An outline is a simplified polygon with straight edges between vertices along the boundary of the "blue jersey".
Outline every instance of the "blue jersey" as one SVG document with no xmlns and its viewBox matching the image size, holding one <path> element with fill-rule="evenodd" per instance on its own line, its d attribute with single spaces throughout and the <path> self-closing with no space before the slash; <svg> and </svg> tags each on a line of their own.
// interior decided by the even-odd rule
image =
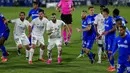
<svg viewBox="0 0 130 73">
<path fill-rule="evenodd" d="M 41 8 L 36 9 L 38 10 L 32 9 L 30 10 L 28 16 L 32 16 L 32 20 L 38 17 L 38 13 L 40 9 L 41 11 Z"/>
<path fill-rule="evenodd" d="M 130 55 L 130 36 L 128 35 L 127 35 L 123 38 L 119 36 L 117 37 L 113 46 L 112 54 L 113 53 L 114 54 L 117 49 L 119 50 L 119 54 L 117 55 L 119 55 L 118 59 L 118 63 L 123 63 L 127 62 L 128 58 L 128 55 Z"/>
<path fill-rule="evenodd" d="M 93 24 L 95 19 L 94 19 L 97 14 L 95 14 L 92 16 L 88 15 L 85 20 L 82 20 L 82 29 L 84 29 L 89 25 L 91 25 L 92 26 L 90 30 L 88 31 L 84 31 L 83 34 L 83 40 L 90 38 L 91 39 L 95 39 L 96 35 L 96 32 Z"/>
<path fill-rule="evenodd" d="M 106 17 L 104 21 L 105 31 L 108 31 L 112 29 L 113 27 L 113 25 L 114 27 L 116 23 L 115 23 L 114 19 L 110 16 L 109 15 L 107 19 Z M 116 35 L 116 31 L 109 33 L 105 36 L 109 37 L 107 36 L 111 37 L 115 37 Z"/>
<path fill-rule="evenodd" d="M 120 16 L 116 16 L 114 19 L 114 20 L 121 19 L 122 19 L 122 25 L 125 26 L 126 26 L 127 22 L 128 21 L 124 18 Z"/>
<path fill-rule="evenodd" d="M 0 12 L 0 35 L 1 35 L 5 32 L 6 28 L 6 24 L 5 26 L 3 19 L 4 17 Z"/>
</svg>

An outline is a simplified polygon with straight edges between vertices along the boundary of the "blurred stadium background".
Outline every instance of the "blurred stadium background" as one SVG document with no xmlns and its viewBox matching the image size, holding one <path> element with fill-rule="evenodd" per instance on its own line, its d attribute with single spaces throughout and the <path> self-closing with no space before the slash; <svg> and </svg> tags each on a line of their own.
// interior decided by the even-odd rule
<svg viewBox="0 0 130 73">
<path fill-rule="evenodd" d="M 92 5 L 90 4 L 97 5 L 119 5 L 123 6 L 121 5 L 126 6 L 130 6 L 130 0 L 73 0 L 73 1 L 75 5 L 75 6 L 86 5 Z M 40 6 L 42 6 L 46 7 L 48 3 L 56 3 L 60 1 L 58 0 L 0 0 L 0 6 L 32 6 L 32 2 L 34 1 L 38 1 L 40 4 Z"/>
</svg>

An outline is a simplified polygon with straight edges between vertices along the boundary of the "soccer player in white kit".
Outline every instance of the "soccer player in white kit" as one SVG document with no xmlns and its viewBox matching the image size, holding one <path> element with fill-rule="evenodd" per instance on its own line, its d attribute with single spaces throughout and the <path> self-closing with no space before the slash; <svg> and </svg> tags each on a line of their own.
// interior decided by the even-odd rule
<svg viewBox="0 0 130 73">
<path fill-rule="evenodd" d="M 19 14 L 19 18 L 11 20 L 9 20 L 9 22 L 14 24 L 14 39 L 16 44 L 18 48 L 18 55 L 21 55 L 20 49 L 21 50 L 23 45 L 24 47 L 25 45 L 26 51 L 26 58 L 28 58 L 29 57 L 27 51 L 28 53 L 30 49 L 29 45 L 29 41 L 28 38 L 25 33 L 26 27 L 29 28 L 31 27 L 31 23 L 30 25 L 29 20 L 28 22 L 25 18 L 25 12 L 20 12 Z M 29 29 L 29 31 L 30 31 L 30 30 Z M 29 34 L 30 36 L 30 33 Z"/>
<path fill-rule="evenodd" d="M 44 10 L 39 10 L 39 14 L 38 12 L 39 16 L 40 17 L 35 18 L 37 19 L 32 20 L 31 24 L 33 27 L 32 34 L 31 32 L 32 40 L 32 48 L 30 49 L 30 53 L 29 64 L 34 64 L 32 63 L 32 59 L 34 52 L 34 50 L 36 47 L 37 42 L 39 47 L 40 45 L 40 53 L 39 60 L 41 61 L 45 61 L 43 57 L 44 49 L 45 49 L 45 45 L 43 36 L 45 31 L 46 25 L 48 21 L 49 20 L 45 18 L 44 15 Z M 30 29 L 32 29 L 31 27 Z"/>
<path fill-rule="evenodd" d="M 52 12 L 51 19 L 47 24 L 47 28 L 46 28 L 48 36 L 48 47 L 47 45 L 48 53 L 47 51 L 48 59 L 47 64 L 51 64 L 52 60 L 52 50 L 55 46 L 56 44 L 58 51 L 58 59 L 57 60 L 59 65 L 61 62 L 62 48 L 62 39 L 61 30 L 62 26 L 66 25 L 68 29 L 69 33 L 70 33 L 68 26 L 61 20 L 56 19 L 56 15 L 57 14 L 53 13 Z"/>
<path fill-rule="evenodd" d="M 104 31 L 104 18 L 102 14 L 102 11 L 105 7 L 106 6 L 100 6 L 100 9 L 101 13 L 99 14 L 95 17 L 95 21 L 94 22 L 97 35 L 97 37 L 101 35 Z M 101 55 L 103 51 L 105 55 L 104 47 L 105 43 L 104 45 L 104 37 L 102 37 L 104 36 L 100 37 L 97 39 L 98 49 L 98 62 L 96 63 L 101 63 Z"/>
</svg>

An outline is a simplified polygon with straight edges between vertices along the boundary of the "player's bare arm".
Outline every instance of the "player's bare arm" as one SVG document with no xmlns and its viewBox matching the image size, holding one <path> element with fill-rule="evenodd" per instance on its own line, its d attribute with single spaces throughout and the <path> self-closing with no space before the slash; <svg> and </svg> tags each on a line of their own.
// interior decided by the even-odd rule
<svg viewBox="0 0 130 73">
<path fill-rule="evenodd" d="M 81 32 L 88 31 L 90 30 L 92 26 L 90 25 L 89 25 L 84 29 L 82 29 L 76 28 L 77 32 Z"/>
</svg>

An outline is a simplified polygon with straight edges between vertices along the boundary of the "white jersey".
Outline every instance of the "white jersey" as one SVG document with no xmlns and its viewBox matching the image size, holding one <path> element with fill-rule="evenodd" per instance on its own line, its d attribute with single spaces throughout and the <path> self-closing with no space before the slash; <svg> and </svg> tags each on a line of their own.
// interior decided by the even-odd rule
<svg viewBox="0 0 130 73">
<path fill-rule="evenodd" d="M 50 20 L 47 24 L 47 31 L 52 31 L 52 32 L 49 36 L 49 38 L 52 38 L 50 39 L 55 38 L 61 38 L 61 27 L 66 24 L 61 20 L 56 20 L 56 23 L 54 23 L 51 21 Z"/>
<path fill-rule="evenodd" d="M 32 35 L 40 36 L 44 36 L 42 35 L 44 34 L 46 25 L 47 25 L 48 19 L 44 18 L 41 20 L 38 18 L 40 17 L 37 18 L 33 20 L 32 19 L 31 25 L 33 26 Z"/>
<path fill-rule="evenodd" d="M 104 18 L 102 14 L 100 14 L 102 13 L 98 14 L 95 18 L 94 24 L 97 24 L 97 31 L 100 35 L 101 34 L 104 32 Z"/>
<path fill-rule="evenodd" d="M 28 29 L 28 26 L 31 26 L 29 22 L 29 21 L 26 20 L 22 21 L 21 22 L 20 18 L 15 19 L 10 21 L 15 25 L 14 28 L 14 35 L 16 36 L 20 36 L 25 35 L 25 30 L 27 26 Z"/>
</svg>

